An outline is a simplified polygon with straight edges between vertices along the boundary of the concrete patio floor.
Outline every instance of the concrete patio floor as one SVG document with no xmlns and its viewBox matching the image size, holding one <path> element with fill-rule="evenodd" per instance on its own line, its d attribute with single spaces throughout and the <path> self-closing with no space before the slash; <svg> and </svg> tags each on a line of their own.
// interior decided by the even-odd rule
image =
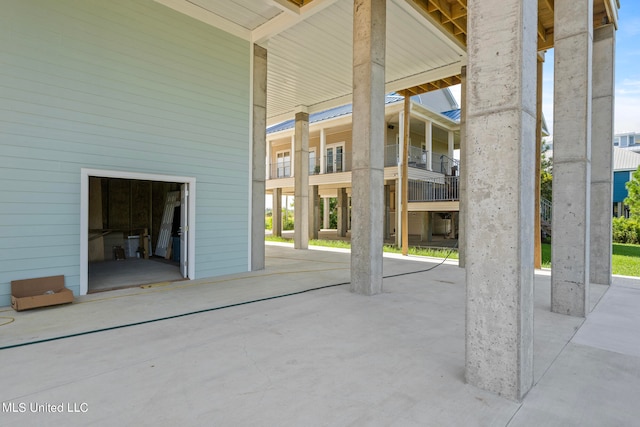
<svg viewBox="0 0 640 427">
<path fill-rule="evenodd" d="M 535 385 L 522 402 L 513 402 L 464 383 L 465 271 L 448 262 L 428 272 L 434 261 L 390 256 L 384 259 L 384 276 L 411 273 L 384 279 L 384 294 L 366 297 L 349 293 L 348 284 L 305 292 L 309 289 L 349 282 L 349 254 L 343 251 L 296 251 L 285 245 L 267 245 L 267 267 L 264 271 L 189 282 L 165 283 L 83 296 L 70 305 L 16 313 L 9 308 L 0 308 L 0 399 L 3 403 L 0 425 L 83 425 L 358 426 L 627 426 L 640 424 L 640 281 L 615 277 L 613 287 L 592 286 L 591 301 L 595 308 L 587 320 L 551 313 L 549 272 L 535 275 Z"/>
</svg>

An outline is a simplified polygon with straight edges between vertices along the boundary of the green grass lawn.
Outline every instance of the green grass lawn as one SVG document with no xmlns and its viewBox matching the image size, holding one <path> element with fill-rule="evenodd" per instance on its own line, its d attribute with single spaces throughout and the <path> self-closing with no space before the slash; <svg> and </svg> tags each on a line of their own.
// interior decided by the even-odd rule
<svg viewBox="0 0 640 427">
<path fill-rule="evenodd" d="M 612 268 L 612 273 L 622 275 L 640 277 L 640 245 L 613 243 Z M 409 254 L 414 255 L 444 258 L 448 253 L 450 259 L 458 259 L 458 253 L 456 249 L 452 251 L 444 249 L 416 248 L 409 247 Z M 350 242 L 339 240 L 310 240 L 309 244 L 315 246 L 323 246 L 350 249 Z M 551 268 L 551 244 L 542 243 L 542 267 L 547 268 Z M 292 243 L 292 240 L 279 237 L 270 236 L 266 236 L 266 240 Z M 401 250 L 391 245 L 385 245 L 383 251 L 393 253 L 401 253 Z"/>
<path fill-rule="evenodd" d="M 458 254 L 457 250 L 424 248 L 409 247 L 408 251 L 410 255 L 427 256 L 440 258 L 444 258 L 448 256 L 449 259 L 458 259 Z M 315 246 L 321 246 L 339 248 L 350 249 L 350 242 L 339 240 L 325 240 L 320 239 L 316 240 L 310 240 L 308 245 Z M 269 241 L 284 242 L 291 243 L 293 240 L 275 236 L 265 236 L 265 240 Z M 401 253 L 401 250 L 392 245 L 384 245 L 383 252 L 396 253 Z"/>
<path fill-rule="evenodd" d="M 612 249 L 612 273 L 622 275 L 640 277 L 640 245 L 614 243 Z M 542 266 L 548 268 L 551 266 L 551 244 L 542 244 Z"/>
</svg>

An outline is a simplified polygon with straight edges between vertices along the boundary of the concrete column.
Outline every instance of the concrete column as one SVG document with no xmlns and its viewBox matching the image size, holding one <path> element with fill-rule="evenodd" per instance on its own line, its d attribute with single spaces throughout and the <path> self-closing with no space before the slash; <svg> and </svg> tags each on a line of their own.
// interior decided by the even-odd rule
<svg viewBox="0 0 640 427">
<path fill-rule="evenodd" d="M 276 188 L 272 190 L 272 236 L 282 236 L 282 188 Z"/>
<path fill-rule="evenodd" d="M 266 169 L 265 165 L 266 151 L 266 101 L 267 79 L 267 50 L 254 44 L 253 57 L 253 89 L 252 122 L 252 164 L 251 229 L 251 257 L 250 266 L 252 271 L 264 269 L 265 265 L 265 229 L 265 185 Z"/>
<path fill-rule="evenodd" d="M 351 291 L 359 294 L 370 295 L 382 292 L 383 228 L 384 145 L 385 125 L 384 114 L 385 102 L 386 0 L 354 0 L 353 29 L 353 125 L 352 133 L 353 141 L 352 155 L 353 159 L 352 186 L 353 212 L 351 262 Z"/>
<path fill-rule="evenodd" d="M 323 127 L 320 131 L 320 145 L 319 149 L 320 153 L 319 152 L 320 164 L 320 173 L 322 174 L 326 173 L 326 137 L 325 130 Z"/>
<path fill-rule="evenodd" d="M 460 159 L 459 182 L 459 209 L 460 215 L 459 226 L 458 247 L 459 267 L 464 269 L 466 258 L 466 220 L 467 212 L 466 207 L 467 203 L 466 198 L 467 178 L 466 147 L 466 122 L 467 110 L 466 99 L 467 87 L 466 80 L 467 66 L 461 67 L 461 99 L 460 130 Z"/>
<path fill-rule="evenodd" d="M 294 163 L 295 167 L 294 180 L 295 189 L 294 208 L 294 249 L 307 249 L 309 236 L 309 202 L 308 198 L 309 188 L 308 182 L 309 170 L 309 133 L 308 129 L 309 121 L 309 117 L 308 113 L 298 112 L 295 117 L 295 148 Z"/>
<path fill-rule="evenodd" d="M 422 222 L 421 237 L 421 241 L 426 242 L 431 242 L 432 240 L 433 229 L 432 228 L 432 212 L 422 212 Z"/>
<path fill-rule="evenodd" d="M 391 205 L 391 185 L 384 185 L 384 201 L 385 205 L 384 228 L 384 240 L 390 239 L 391 235 L 390 205 Z"/>
<path fill-rule="evenodd" d="M 326 197 L 324 198 L 323 199 L 323 228 L 327 230 L 330 226 L 330 198 Z"/>
<path fill-rule="evenodd" d="M 555 6 L 554 67 L 554 118 L 553 189 L 551 307 L 552 312 L 584 317 L 589 313 L 590 208 L 591 152 L 592 58 L 593 0 L 558 1 Z"/>
<path fill-rule="evenodd" d="M 467 141 L 466 169 L 468 173 L 468 188 L 474 188 L 467 195 L 466 235 L 467 239 L 466 269 L 466 378 L 469 383 L 514 400 L 521 400 L 533 384 L 533 216 L 536 103 L 537 0 L 468 0 L 468 79 L 474 83 L 473 90 L 467 93 Z"/>
<path fill-rule="evenodd" d="M 612 231 L 612 188 L 613 150 L 611 141 L 613 140 L 614 94 L 615 77 L 614 70 L 615 48 L 615 27 L 611 24 L 594 30 L 593 53 L 592 112 L 591 179 L 591 201 L 590 282 L 607 285 L 611 285 Z"/>
<path fill-rule="evenodd" d="M 320 218 L 319 199 L 318 186 L 314 185 L 309 187 L 309 225 L 308 223 L 309 231 L 309 239 L 318 239 L 318 231 L 320 227 Z"/>
<path fill-rule="evenodd" d="M 347 231 L 348 202 L 346 188 L 338 188 L 337 207 L 337 235 L 340 237 L 346 237 Z"/>
<path fill-rule="evenodd" d="M 432 121 L 425 121 L 425 140 L 427 155 L 427 170 L 432 171 L 433 169 L 433 150 L 432 127 Z M 440 172 L 439 170 L 436 172 Z"/>
</svg>

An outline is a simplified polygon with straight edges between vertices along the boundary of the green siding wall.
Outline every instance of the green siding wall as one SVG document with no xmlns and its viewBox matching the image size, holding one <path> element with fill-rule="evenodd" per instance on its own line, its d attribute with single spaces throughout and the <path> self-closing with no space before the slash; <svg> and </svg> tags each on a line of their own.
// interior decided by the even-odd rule
<svg viewBox="0 0 640 427">
<path fill-rule="evenodd" d="M 0 306 L 10 304 L 10 280 L 64 273 L 68 286 L 78 294 L 80 263 L 80 168 L 89 168 L 196 177 L 197 182 L 196 221 L 196 278 L 246 271 L 248 263 L 249 137 L 250 43 L 180 14 L 150 0 L 4 0 L 0 17 L 0 214 Z"/>
</svg>

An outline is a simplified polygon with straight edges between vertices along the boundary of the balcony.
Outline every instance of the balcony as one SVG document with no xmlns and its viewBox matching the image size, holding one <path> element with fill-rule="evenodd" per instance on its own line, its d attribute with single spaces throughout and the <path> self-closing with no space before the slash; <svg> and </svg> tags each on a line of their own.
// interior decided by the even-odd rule
<svg viewBox="0 0 640 427">
<path fill-rule="evenodd" d="M 432 153 L 414 146 L 408 146 L 408 166 L 414 168 L 436 172 L 445 175 L 450 175 L 457 176 L 459 173 L 459 161 L 455 159 L 451 159 L 447 155 L 438 153 Z M 385 167 L 398 166 L 400 157 L 398 143 L 385 146 Z M 430 163 L 431 167 L 427 167 Z"/>
<path fill-rule="evenodd" d="M 323 170 L 315 157 L 309 157 L 309 175 L 330 174 L 351 171 L 352 167 L 351 157 L 350 153 L 335 153 L 337 154 L 325 156 L 325 166 Z M 267 173 L 267 179 L 271 179 L 288 178 L 293 176 L 292 162 L 289 160 L 280 160 L 276 163 L 270 164 Z"/>
<path fill-rule="evenodd" d="M 423 150 L 418 147 L 410 146 L 408 156 L 408 167 L 439 173 L 448 176 L 459 176 L 459 161 L 451 158 L 444 154 L 434 153 L 431 157 L 428 151 Z M 336 150 L 324 157 L 324 170 L 319 163 L 319 159 L 314 156 L 309 158 L 309 175 L 330 174 L 352 171 L 352 158 L 351 153 Z M 271 163 L 267 172 L 267 179 L 271 179 L 288 178 L 293 176 L 292 162 L 287 156 L 283 159 L 278 159 L 277 163 Z M 399 162 L 399 145 L 393 144 L 385 146 L 385 150 L 384 167 L 398 166 Z M 427 167 L 430 163 L 431 168 Z"/>
<path fill-rule="evenodd" d="M 443 176 L 445 177 L 421 181 L 413 180 L 409 180 L 408 184 L 408 202 L 414 202 L 450 201 L 459 201 L 459 176 Z"/>
</svg>

